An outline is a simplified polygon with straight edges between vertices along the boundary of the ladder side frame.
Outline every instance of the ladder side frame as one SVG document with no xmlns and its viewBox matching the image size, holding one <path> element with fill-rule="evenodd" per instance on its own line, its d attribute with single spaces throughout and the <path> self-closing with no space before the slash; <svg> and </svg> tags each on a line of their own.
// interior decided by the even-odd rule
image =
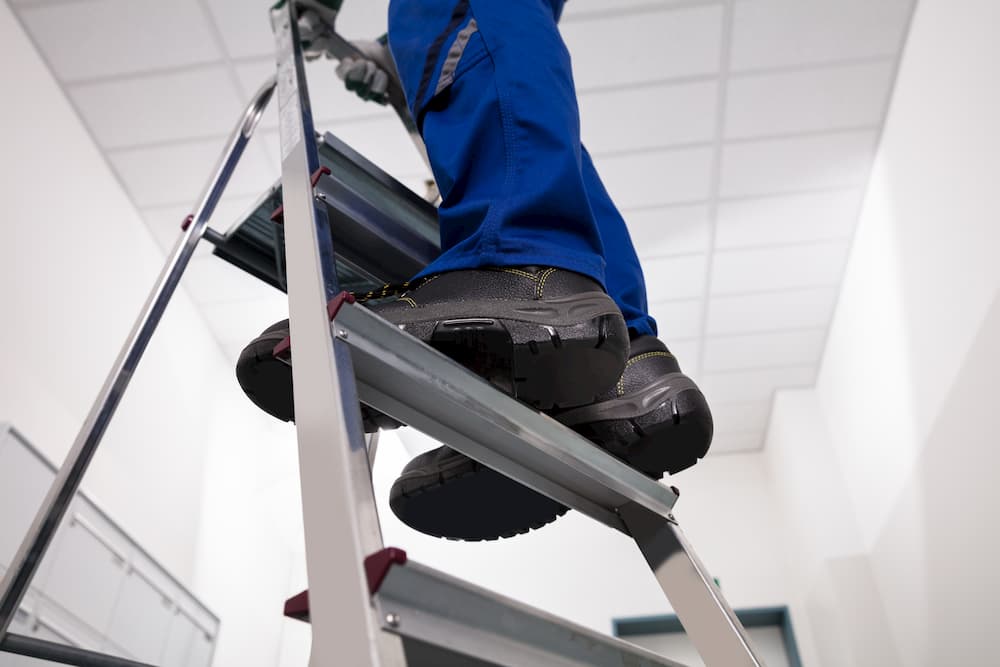
<svg viewBox="0 0 1000 667">
<path fill-rule="evenodd" d="M 4 640 L 9 626 L 71 502 L 115 412 L 195 250 L 196 245 L 206 235 L 208 222 L 270 100 L 275 87 L 275 80 L 272 76 L 257 92 L 245 109 L 203 191 L 194 212 L 182 225 L 183 232 L 167 259 L 154 286 L 59 470 L 31 525 L 0 584 L 0 645 Z"/>
<path fill-rule="evenodd" d="M 325 207 L 314 194 L 311 175 L 319 173 L 320 166 L 294 1 L 275 8 L 271 15 L 276 47 L 286 259 L 291 337 L 295 342 L 294 355 L 309 362 L 292 364 L 307 568 L 313 629 L 310 662 L 311 667 L 344 664 L 360 667 L 401 667 L 405 665 L 402 640 L 381 630 L 367 585 L 363 558 L 383 548 L 350 351 L 332 335 L 328 305 L 339 292 L 330 222 Z"/>
<path fill-rule="evenodd" d="M 682 624 L 687 635 L 708 667 L 765 667 L 763 659 L 754 647 L 741 623 L 707 569 L 699 559 L 672 515 L 662 516 L 634 502 L 619 508 L 619 513 Z"/>
</svg>

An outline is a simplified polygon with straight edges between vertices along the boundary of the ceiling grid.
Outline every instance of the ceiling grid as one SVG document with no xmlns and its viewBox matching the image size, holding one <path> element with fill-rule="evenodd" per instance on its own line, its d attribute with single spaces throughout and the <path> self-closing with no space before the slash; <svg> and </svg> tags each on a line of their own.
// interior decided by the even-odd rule
<svg viewBox="0 0 1000 667">
<path fill-rule="evenodd" d="M 912 10 L 911 0 L 618 0 L 568 0 L 561 28 L 573 58 L 584 138 L 611 193 L 625 215 L 645 269 L 652 312 L 667 343 L 707 393 L 717 420 L 716 451 L 745 451 L 762 447 L 773 393 L 780 387 L 810 386 L 815 380 Z M 266 0 L 8 0 L 158 242 L 168 251 L 245 103 L 274 67 Z M 309 63 L 309 82 L 319 128 L 334 132 L 409 186 L 419 190 L 427 172 L 391 111 L 358 101 L 337 82 L 332 62 Z M 245 342 L 285 313 L 284 295 L 198 251 L 185 283 L 227 355 L 234 359 Z M 279 174 L 277 120 L 271 108 L 217 212 L 212 226 L 226 229 Z M 340 27 L 346 36 L 371 38 L 383 32 L 388 0 L 345 0 Z"/>
</svg>

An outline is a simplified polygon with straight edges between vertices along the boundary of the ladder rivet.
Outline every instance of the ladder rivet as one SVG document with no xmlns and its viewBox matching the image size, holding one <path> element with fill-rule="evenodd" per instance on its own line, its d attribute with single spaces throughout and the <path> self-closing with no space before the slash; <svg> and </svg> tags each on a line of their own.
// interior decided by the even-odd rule
<svg viewBox="0 0 1000 667">
<path fill-rule="evenodd" d="M 388 626 L 393 628 L 397 628 L 400 623 L 400 619 L 399 615 L 393 612 L 390 612 L 386 614 L 385 620 Z"/>
<path fill-rule="evenodd" d="M 340 339 L 344 340 L 348 339 L 348 332 L 345 330 L 341 329 L 337 331 L 337 335 Z"/>
</svg>

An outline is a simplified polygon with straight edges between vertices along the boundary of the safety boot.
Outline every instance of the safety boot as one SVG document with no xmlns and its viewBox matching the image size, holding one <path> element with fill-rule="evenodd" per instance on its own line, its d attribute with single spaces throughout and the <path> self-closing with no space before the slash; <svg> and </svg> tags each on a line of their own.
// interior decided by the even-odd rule
<svg viewBox="0 0 1000 667">
<path fill-rule="evenodd" d="M 681 372 L 678 362 L 662 342 L 650 335 L 633 340 L 629 360 L 617 382 L 589 405 L 568 409 L 549 410 L 549 414 L 629 465 L 657 480 L 692 466 L 708 452 L 713 433 L 713 419 L 704 396 L 692 380 Z M 550 523 L 567 511 L 566 507 L 449 448 L 440 447 L 413 458 L 396 481 L 390 492 L 390 507 L 401 520 L 417 530 L 435 536 L 472 541 L 510 537 Z"/>
</svg>

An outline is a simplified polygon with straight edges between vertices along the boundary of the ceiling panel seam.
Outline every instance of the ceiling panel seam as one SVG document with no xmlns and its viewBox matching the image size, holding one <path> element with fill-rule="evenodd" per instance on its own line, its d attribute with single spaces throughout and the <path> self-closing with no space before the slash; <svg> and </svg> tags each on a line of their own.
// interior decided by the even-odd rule
<svg viewBox="0 0 1000 667">
<path fill-rule="evenodd" d="M 753 336 L 766 336 L 799 333 L 805 333 L 825 331 L 827 327 L 820 325 L 814 326 L 788 327 L 761 330 L 756 330 L 740 332 L 738 331 L 721 334 L 709 334 L 704 337 L 704 341 L 724 341 L 728 339 L 732 339 L 745 338 Z"/>
<path fill-rule="evenodd" d="M 65 86 L 77 88 L 113 83 L 134 81 L 176 74 L 194 73 L 228 65 L 227 60 L 223 58 L 187 64 L 152 68 L 120 73 L 77 78 L 61 81 Z"/>
<path fill-rule="evenodd" d="M 224 60 L 229 77 L 236 90 L 242 93 L 242 101 L 245 105 L 254 91 L 246 91 L 239 77 L 221 30 L 206 0 L 196 0 L 209 27 L 217 42 L 221 51 L 225 55 Z M 255 134 L 257 141 L 253 141 L 253 136 L 244 150 L 244 157 L 253 144 L 260 155 L 265 155 L 269 164 L 273 164 L 277 156 L 271 155 L 270 149 L 260 138 L 261 127 L 257 126 Z M 270 104 L 277 104 L 277 99 L 272 99 Z M 234 117 L 234 126 L 239 119 Z"/>
<path fill-rule="evenodd" d="M 566 14 L 560 22 L 566 24 L 576 24 L 623 17 L 659 13 L 667 13 L 686 10 L 723 5 L 727 0 L 683 0 L 665 6 L 662 2 L 639 5 L 598 10 L 587 12 Z"/>
<path fill-rule="evenodd" d="M 777 371 L 806 370 L 815 372 L 817 367 L 817 363 L 792 363 L 790 364 L 775 364 L 749 367 L 745 367 L 726 369 L 716 369 L 701 373 L 700 376 L 703 380 L 714 376 L 737 375 L 752 375 Z M 788 386 L 801 387 L 802 383 Z M 721 405 L 729 402 L 720 402 Z M 748 399 L 747 402 L 755 402 Z"/>
<path fill-rule="evenodd" d="M 820 129 L 769 133 L 763 134 L 725 138 L 722 142 L 725 145 L 740 145 L 773 141 L 782 141 L 855 134 L 872 133 L 879 129 L 879 124 L 861 124 L 863 125 L 831 127 Z"/>
<path fill-rule="evenodd" d="M 803 196 L 855 192 L 861 189 L 859 185 L 833 185 L 799 189 L 799 190 L 724 196 L 718 198 L 720 204 L 749 202 Z M 710 203 L 710 199 L 693 199 L 689 200 L 675 200 L 663 203 L 645 204 L 633 206 L 623 206 L 620 210 L 623 214 L 658 210 L 706 206 Z"/>
<path fill-rule="evenodd" d="M 830 70 L 870 64 L 878 64 L 894 62 L 899 54 L 890 54 L 888 55 L 864 56 L 841 58 L 836 58 L 829 60 L 781 65 L 774 65 L 736 70 L 730 72 L 730 79 L 739 79 L 782 74 L 808 72 L 816 70 Z"/>
<path fill-rule="evenodd" d="M 716 97 L 715 136 L 716 141 L 713 151 L 708 210 L 708 252 L 704 273 L 703 309 L 701 314 L 700 339 L 704 341 L 709 319 L 709 300 L 714 262 L 714 250 L 717 233 L 718 209 L 718 198 L 721 191 L 722 162 L 723 148 L 722 140 L 725 135 L 726 111 L 728 88 L 727 82 L 730 66 L 735 10 L 733 0 L 726 0 L 723 7 L 720 45 L 718 91 Z M 703 343 L 699 348 L 695 371 L 700 375 L 704 368 L 706 351 Z"/>
</svg>

